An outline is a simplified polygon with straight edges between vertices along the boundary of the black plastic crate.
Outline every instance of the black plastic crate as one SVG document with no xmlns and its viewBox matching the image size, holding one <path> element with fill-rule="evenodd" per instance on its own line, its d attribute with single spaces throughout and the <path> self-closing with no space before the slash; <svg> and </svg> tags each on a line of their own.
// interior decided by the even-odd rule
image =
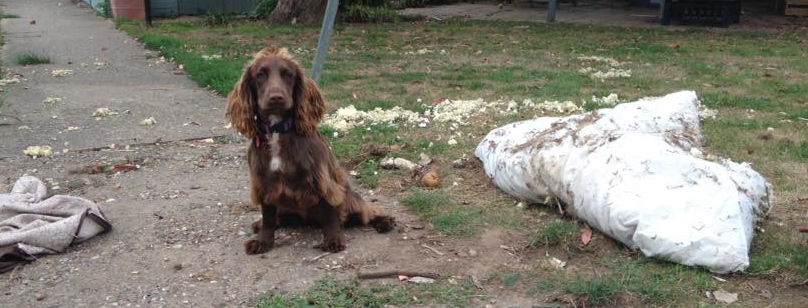
<svg viewBox="0 0 808 308">
<path fill-rule="evenodd" d="M 727 27 L 732 23 L 740 22 L 741 4 L 740 0 L 665 0 L 662 12 L 662 25 L 668 25 L 673 21 L 679 21 L 685 23 L 717 24 L 723 27 Z"/>
</svg>

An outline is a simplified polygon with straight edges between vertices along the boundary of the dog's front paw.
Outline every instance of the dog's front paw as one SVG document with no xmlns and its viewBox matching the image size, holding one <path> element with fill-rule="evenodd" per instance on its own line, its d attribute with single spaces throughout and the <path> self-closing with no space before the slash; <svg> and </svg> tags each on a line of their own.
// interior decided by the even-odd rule
<svg viewBox="0 0 808 308">
<path fill-rule="evenodd" d="M 342 251 L 346 248 L 346 240 L 341 235 L 337 237 L 329 238 L 324 238 L 322 243 L 315 246 L 315 247 L 324 251 L 335 253 Z"/>
<path fill-rule="evenodd" d="M 274 241 L 265 239 L 264 237 L 256 236 L 249 240 L 244 243 L 246 254 L 261 254 L 267 252 L 272 249 L 274 245 Z"/>
<path fill-rule="evenodd" d="M 389 216 L 377 216 L 373 218 L 373 219 L 369 221 L 368 225 L 372 227 L 379 233 L 385 233 L 390 231 L 394 229 L 396 225 L 394 218 Z"/>
</svg>

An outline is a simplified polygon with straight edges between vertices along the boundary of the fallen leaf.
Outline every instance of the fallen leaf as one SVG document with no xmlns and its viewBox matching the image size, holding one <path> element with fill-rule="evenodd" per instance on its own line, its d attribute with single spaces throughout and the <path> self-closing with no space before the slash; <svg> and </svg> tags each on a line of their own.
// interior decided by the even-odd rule
<svg viewBox="0 0 808 308">
<path fill-rule="evenodd" d="M 592 231 L 588 228 L 584 228 L 582 229 L 581 230 L 581 241 L 584 246 L 588 244 L 591 240 L 592 235 Z"/>
<path fill-rule="evenodd" d="M 713 295 L 716 300 L 723 303 L 730 304 L 735 302 L 738 301 L 738 293 L 731 293 L 720 289 L 718 290 L 713 292 Z"/>
<path fill-rule="evenodd" d="M 112 173 L 123 173 L 131 171 L 135 171 L 139 169 L 138 165 L 133 164 L 129 163 L 131 164 L 127 164 L 115 165 L 112 170 Z"/>
</svg>

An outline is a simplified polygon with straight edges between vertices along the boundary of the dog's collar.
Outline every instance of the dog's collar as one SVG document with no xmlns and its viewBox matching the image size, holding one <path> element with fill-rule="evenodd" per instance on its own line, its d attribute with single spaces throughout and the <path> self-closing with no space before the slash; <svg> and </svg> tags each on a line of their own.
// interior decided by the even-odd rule
<svg viewBox="0 0 808 308">
<path fill-rule="evenodd" d="M 294 121 L 293 117 L 288 117 L 280 122 L 270 125 L 271 124 L 261 122 L 257 123 L 259 135 L 254 138 L 255 140 L 256 148 L 260 147 L 261 140 L 266 138 L 265 136 L 269 134 L 276 133 L 281 133 L 279 134 L 287 133 L 293 130 L 294 126 Z"/>
</svg>

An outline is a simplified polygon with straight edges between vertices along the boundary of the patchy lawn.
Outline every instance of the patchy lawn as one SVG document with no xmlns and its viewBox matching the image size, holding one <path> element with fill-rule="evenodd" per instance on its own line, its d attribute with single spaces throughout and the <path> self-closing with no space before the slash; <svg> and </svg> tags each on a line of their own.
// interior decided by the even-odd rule
<svg viewBox="0 0 808 308">
<path fill-rule="evenodd" d="M 742 295 L 738 306 L 797 306 L 808 279 L 808 244 L 795 228 L 806 225 L 808 166 L 808 33 L 646 29 L 632 29 L 575 25 L 446 20 L 439 22 L 338 25 L 320 84 L 332 112 L 341 107 L 355 106 L 352 114 L 400 107 L 395 126 L 379 111 L 370 113 L 365 124 L 352 127 L 322 126 L 337 156 L 353 170 L 359 184 L 377 193 L 398 199 L 425 222 L 451 237 L 464 238 L 478 236 L 492 229 L 516 230 L 516 246 L 506 248 L 523 262 L 503 264 L 476 283 L 499 286 L 498 291 L 532 297 L 537 301 L 556 301 L 589 306 L 691 306 L 716 304 L 703 294 L 721 289 Z M 580 245 L 579 235 L 584 224 L 559 215 L 553 206 L 524 205 L 493 188 L 472 153 L 478 142 L 490 129 L 519 119 L 598 108 L 649 96 L 657 96 L 685 88 L 697 91 L 704 105 L 717 110 L 717 117 L 702 122 L 707 153 L 749 162 L 775 186 L 778 200 L 768 220 L 762 222 L 755 239 L 748 273 L 716 277 L 703 270 L 647 259 L 596 232 L 590 245 Z M 311 68 L 319 27 L 282 26 L 239 20 L 208 28 L 202 20 L 161 20 L 149 29 L 134 23 L 119 23 L 119 27 L 183 66 L 186 73 L 201 85 L 226 96 L 253 53 L 268 45 L 287 46 L 305 69 Z M 268 294 L 262 307 L 277 307 L 319 302 L 329 288 L 355 294 L 331 306 L 346 307 L 360 303 L 410 305 L 425 304 L 409 297 L 424 291 L 324 280 L 308 293 L 291 296 Z M 387 155 L 418 161 L 422 152 L 433 159 L 429 167 L 440 175 L 442 186 L 426 190 L 410 172 L 380 168 L 379 148 Z M 425 122 L 417 117 L 408 121 L 404 111 L 435 115 L 443 99 L 451 99 L 454 110 L 441 110 L 451 119 Z M 444 285 L 439 290 L 461 296 L 445 303 L 462 306 L 466 289 Z M 438 295 L 426 303 L 445 302 Z M 556 266 L 561 259 L 568 265 L 561 270 Z"/>
</svg>

